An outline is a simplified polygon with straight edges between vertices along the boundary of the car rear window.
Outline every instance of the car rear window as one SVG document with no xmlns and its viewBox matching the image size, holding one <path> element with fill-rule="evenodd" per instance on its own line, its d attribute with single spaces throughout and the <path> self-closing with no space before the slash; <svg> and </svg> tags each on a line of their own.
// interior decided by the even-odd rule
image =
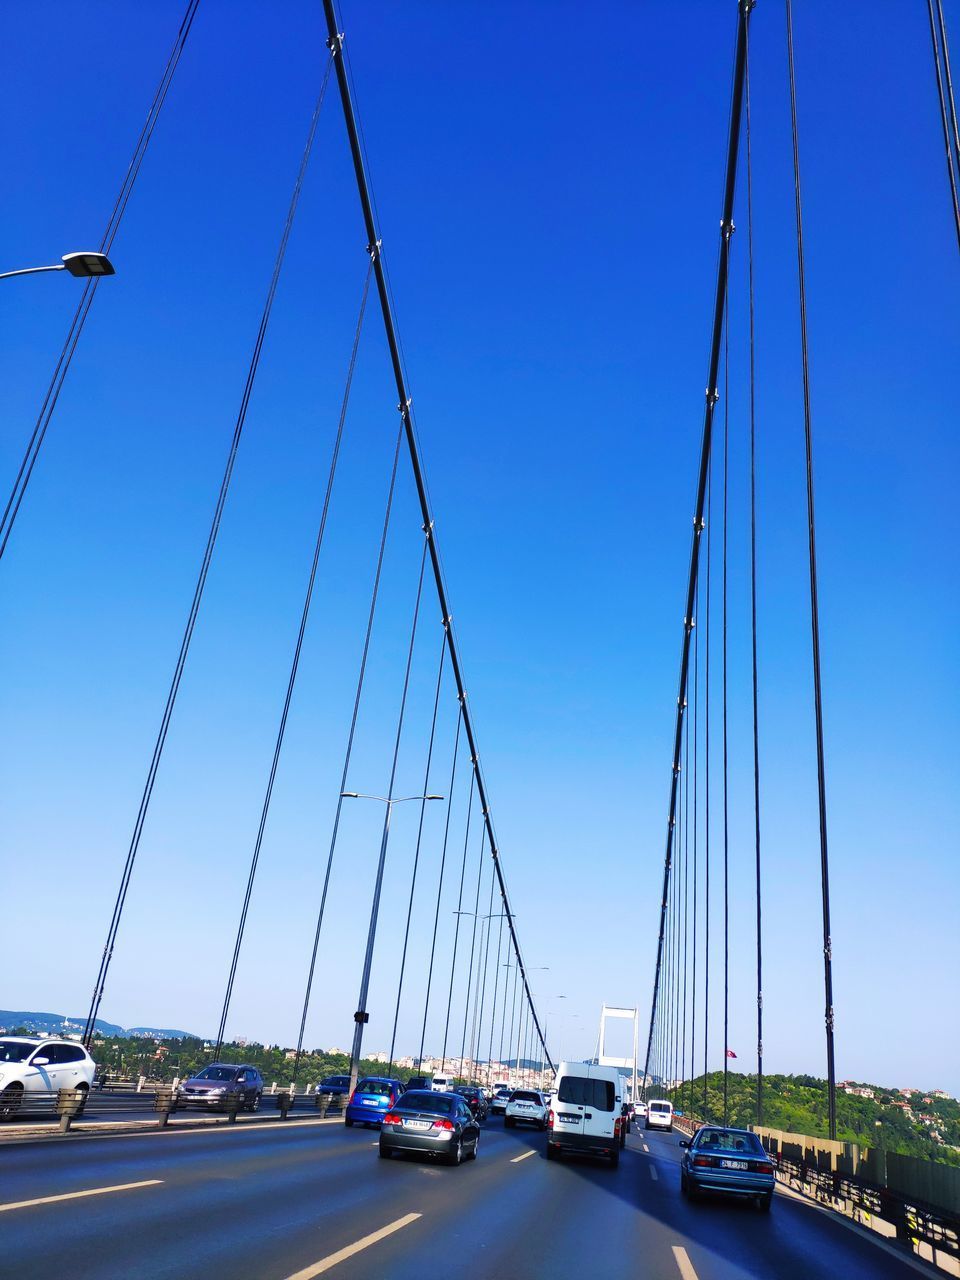
<svg viewBox="0 0 960 1280">
<path fill-rule="evenodd" d="M 653 1102 L 649 1104 L 649 1110 L 660 1112 L 670 1112 L 672 1108 L 672 1104 L 665 1102 Z"/>
<path fill-rule="evenodd" d="M 450 1095 L 445 1095 L 430 1091 L 407 1091 L 397 1103 L 395 1110 L 410 1110 L 443 1116 L 449 1116 L 455 1105 L 455 1098 Z"/>
<path fill-rule="evenodd" d="M 697 1136 L 695 1145 L 699 1148 L 710 1150 L 720 1150 L 727 1152 L 745 1153 L 754 1156 L 765 1154 L 763 1147 L 756 1135 L 746 1132 L 728 1131 L 720 1129 L 703 1129 Z"/>
<path fill-rule="evenodd" d="M 511 1101 L 515 1101 L 532 1102 L 537 1104 L 541 1104 L 541 1099 L 539 1095 L 530 1091 L 516 1090 L 512 1096 Z"/>
<path fill-rule="evenodd" d="M 392 1086 L 386 1081 L 366 1079 L 362 1081 L 358 1084 L 357 1091 L 363 1093 L 375 1096 L 389 1097 L 393 1090 Z"/>
<path fill-rule="evenodd" d="M 561 1079 L 557 1093 L 558 1101 L 569 1104 L 587 1106 L 600 1110 L 610 1112 L 614 1110 L 615 1100 L 615 1091 L 613 1083 L 608 1080 L 576 1076 L 566 1076 Z"/>
</svg>

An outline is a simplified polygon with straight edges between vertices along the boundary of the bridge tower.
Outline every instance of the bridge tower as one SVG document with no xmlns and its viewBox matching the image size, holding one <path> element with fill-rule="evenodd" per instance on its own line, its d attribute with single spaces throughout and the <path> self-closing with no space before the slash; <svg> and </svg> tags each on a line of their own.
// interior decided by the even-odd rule
<svg viewBox="0 0 960 1280">
<path fill-rule="evenodd" d="M 631 1082 L 631 1096 L 634 1101 L 638 1094 L 638 1038 L 639 1032 L 638 1009 L 609 1006 L 603 1004 L 601 1012 L 597 1059 L 598 1065 L 612 1066 L 632 1071 Z M 630 1019 L 633 1024 L 633 1047 L 632 1058 L 615 1057 L 605 1053 L 606 1026 L 608 1019 Z"/>
</svg>

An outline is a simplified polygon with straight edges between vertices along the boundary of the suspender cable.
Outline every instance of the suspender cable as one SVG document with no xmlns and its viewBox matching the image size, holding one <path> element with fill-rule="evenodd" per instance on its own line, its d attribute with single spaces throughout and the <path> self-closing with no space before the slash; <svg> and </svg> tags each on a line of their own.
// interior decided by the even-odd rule
<svg viewBox="0 0 960 1280">
<path fill-rule="evenodd" d="M 453 947 L 451 959 L 450 976 L 442 1051 L 441 1072 L 445 1070 L 446 1057 L 457 956 L 460 927 L 463 911 L 463 895 L 475 786 L 475 775 L 472 771 L 469 792 L 460 880 Z"/>
<path fill-rule="evenodd" d="M 299 665 L 316 579 L 341 447 L 369 289 L 371 269 L 367 269 L 347 374 L 316 540 L 286 692 L 278 729 L 239 924 L 224 997 L 214 1061 L 219 1060 L 245 926 L 270 806 L 291 703 L 298 673 Z"/>
<path fill-rule="evenodd" d="M 684 832 L 683 855 L 683 972 L 681 1070 L 680 1074 L 681 1090 L 681 1108 L 686 1109 L 687 1035 L 687 992 L 689 941 L 689 866 L 690 764 L 690 727 L 688 718 L 685 725 L 684 768 Z"/>
<path fill-rule="evenodd" d="M 493 1042 L 495 1033 L 497 1005 L 497 996 L 499 988 L 499 971 L 501 962 L 504 914 L 501 910 L 499 917 L 498 938 L 493 996 L 491 1006 L 490 1031 L 487 1060 L 489 1065 L 493 1059 Z"/>
<path fill-rule="evenodd" d="M 712 336 L 705 400 L 705 408 L 686 600 L 675 730 L 659 933 L 647 1052 L 648 1061 L 658 998 L 663 950 L 663 935 L 672 862 L 682 730 L 686 699 L 691 635 L 694 625 L 693 611 L 699 563 L 699 553 L 711 447 L 713 418 L 729 263 L 729 227 L 732 221 L 742 108 L 746 42 L 746 35 L 753 0 L 738 0 L 738 23 L 729 127 L 725 182 Z"/>
<path fill-rule="evenodd" d="M 355 1091 L 360 1063 L 364 1028 L 368 1019 L 367 1004 L 384 874 L 394 800 L 396 775 L 405 717 L 413 657 L 420 613 L 426 563 L 426 543 L 425 539 L 419 571 L 417 589 L 394 745 L 377 868 L 372 898 L 369 924 L 357 1006 L 354 1016 L 355 1027 L 351 1053 L 350 1080 L 350 1095 Z"/>
<path fill-rule="evenodd" d="M 96 292 L 101 277 L 91 277 L 86 281 L 49 385 L 0 522 L 0 558 L 2 558 L 40 451 Z M 189 0 L 172 49 L 137 142 L 100 245 L 100 252 L 108 255 L 118 231 L 199 5 L 199 0 Z"/>
<path fill-rule="evenodd" d="M 958 245 L 960 249 L 960 194 L 958 190 L 958 169 L 960 165 L 960 134 L 957 127 L 957 116 L 953 92 L 945 23 L 941 0 L 936 0 L 937 18 L 934 13 L 934 0 L 927 0 L 936 82 L 943 134 L 946 162 Z M 941 45 L 938 39 L 938 27 L 942 46 L 942 63 L 941 58 Z"/>
<path fill-rule="evenodd" d="M 712 455 L 709 464 L 707 498 L 707 533 L 705 611 L 705 649 L 704 666 L 705 678 L 704 805 L 705 835 L 704 839 L 705 861 L 705 894 L 704 913 L 705 929 L 704 952 L 704 1068 L 703 1091 L 704 1118 L 707 1118 L 707 1082 L 709 1039 L 710 990 L 710 844 L 711 840 L 710 801 L 711 797 L 710 776 L 711 753 L 710 748 L 710 713 L 711 709 L 710 688 L 711 628 L 712 504 Z"/>
<path fill-rule="evenodd" d="M 749 369 L 751 598 L 752 680 L 756 912 L 757 980 L 757 1126 L 763 1124 L 763 1028 L 762 949 L 761 847 L 758 682 L 756 471 L 755 338 L 755 312 L 753 232 L 751 107 L 748 40 L 745 80 L 747 213 L 749 321 Z"/>
<path fill-rule="evenodd" d="M 438 713 L 446 650 L 445 637 L 441 643 L 440 657 L 426 763 L 424 772 L 423 795 L 421 803 L 406 920 L 393 1026 L 391 1036 L 389 1072 L 393 1070 L 396 1038 L 408 947 L 413 905 L 416 886 L 423 833 L 430 773 L 433 754 Z"/>
<path fill-rule="evenodd" d="M 462 725 L 462 705 L 458 710 L 445 821 L 445 825 L 441 856 L 427 980 L 421 1038 L 417 1063 L 418 1071 L 422 1065 L 435 959 L 439 917 L 442 896 L 446 859 L 447 853 L 461 729 Z"/>
<path fill-rule="evenodd" d="M 330 65 L 328 60 L 313 114 L 277 253 L 250 362 L 229 452 L 192 602 L 148 771 L 124 866 L 83 1036 L 85 1046 L 91 1043 L 125 901 L 168 731 L 210 567 L 262 351 L 286 250 L 303 184 L 329 77 Z"/>
<path fill-rule="evenodd" d="M 485 828 L 481 828 L 481 836 L 478 865 L 474 909 L 472 914 L 473 922 L 471 933 L 471 944 L 467 972 L 467 987 L 463 1023 L 460 1060 L 461 1064 L 460 1074 L 463 1075 L 463 1065 L 465 1054 L 469 1016 L 472 992 L 473 969 L 476 952 L 476 935 L 483 868 L 484 864 L 483 860 L 485 839 Z"/>
<path fill-rule="evenodd" d="M 800 170 L 792 12 L 791 0 L 786 0 L 786 17 L 795 198 L 805 441 L 811 628 L 815 717 L 822 904 L 826 1043 L 827 1054 L 829 1138 L 836 1139 L 836 1086 L 834 1040 L 834 1008 L 833 997 L 828 844 L 823 728 L 817 562 L 816 551 L 810 384 Z"/>
<path fill-rule="evenodd" d="M 382 249 L 368 183 L 344 54 L 344 38 L 338 27 L 333 0 L 322 0 L 328 31 L 328 44 L 332 53 L 369 248 L 372 255 L 385 332 L 399 401 L 398 406 L 406 439 L 424 526 L 427 530 L 430 556 L 442 619 L 447 625 L 447 638 L 451 667 L 461 704 L 464 729 L 476 778 L 476 784 L 490 851 L 495 867 L 499 887 L 508 915 L 508 925 L 527 997 L 532 998 L 508 896 L 473 724 L 466 698 L 466 690 L 447 595 L 411 407 L 411 398 L 404 369 L 383 260 Z M 534 1021 L 542 1045 L 544 1037 L 535 1010 Z"/>
<path fill-rule="evenodd" d="M 722 784 L 723 810 L 723 951 L 724 955 L 723 1030 L 724 1046 L 723 1069 L 723 1124 L 729 1124 L 728 1068 L 729 1056 L 729 798 L 728 775 L 728 493 L 729 451 L 729 292 L 725 301 L 724 354 L 723 471 L 722 554 Z"/>
<path fill-rule="evenodd" d="M 483 923 L 486 927 L 486 932 L 481 931 L 481 950 L 483 958 L 482 976 L 479 986 L 478 1012 L 475 1009 L 475 1016 L 471 1047 L 471 1057 L 476 1068 L 478 1055 L 482 1052 L 483 1020 L 485 1010 L 487 977 L 493 914 L 492 912 L 494 885 L 495 878 L 491 861 L 490 889 L 487 914 Z"/>
<path fill-rule="evenodd" d="M 694 677 L 693 718 L 693 867 L 692 972 L 691 1009 L 690 1104 L 691 1111 L 693 1106 L 696 1059 L 698 914 L 698 766 L 699 744 L 699 626 L 694 633 L 694 657 L 693 661 Z M 699 621 L 699 583 L 695 597 L 695 618 Z"/>
</svg>

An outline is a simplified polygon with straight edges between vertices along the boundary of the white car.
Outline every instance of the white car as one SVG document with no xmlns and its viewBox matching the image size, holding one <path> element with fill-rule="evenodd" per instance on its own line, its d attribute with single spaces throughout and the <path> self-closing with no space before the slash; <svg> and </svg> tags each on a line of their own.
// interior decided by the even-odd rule
<svg viewBox="0 0 960 1280">
<path fill-rule="evenodd" d="M 533 1124 L 542 1130 L 547 1128 L 548 1105 L 539 1091 L 518 1089 L 511 1094 L 505 1110 L 505 1127 L 510 1128 L 522 1122 Z"/>
<path fill-rule="evenodd" d="M 634 1119 L 638 1121 L 646 1118 L 647 1112 L 647 1106 L 645 1102 L 639 1101 L 635 1102 L 634 1115 Z"/>
<path fill-rule="evenodd" d="M 3 1036 L 0 1040 L 0 1120 L 10 1118 L 18 1112 L 29 1094 L 54 1094 L 61 1089 L 79 1089 L 89 1092 L 96 1070 L 94 1061 L 84 1046 L 75 1041 L 37 1037 Z"/>
</svg>

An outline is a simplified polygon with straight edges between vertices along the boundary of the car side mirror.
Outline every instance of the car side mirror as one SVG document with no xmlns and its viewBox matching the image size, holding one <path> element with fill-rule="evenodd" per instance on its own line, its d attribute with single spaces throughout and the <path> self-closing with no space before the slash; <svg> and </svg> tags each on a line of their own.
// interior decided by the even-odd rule
<svg viewBox="0 0 960 1280">
<path fill-rule="evenodd" d="M 691 1143 L 687 1140 L 680 1140 L 678 1144 L 680 1148 L 689 1148 Z"/>
<path fill-rule="evenodd" d="M 31 1065 L 36 1066 L 44 1066 L 49 1065 L 50 1061 L 48 1057 L 42 1056 L 32 1058 Z"/>
</svg>

